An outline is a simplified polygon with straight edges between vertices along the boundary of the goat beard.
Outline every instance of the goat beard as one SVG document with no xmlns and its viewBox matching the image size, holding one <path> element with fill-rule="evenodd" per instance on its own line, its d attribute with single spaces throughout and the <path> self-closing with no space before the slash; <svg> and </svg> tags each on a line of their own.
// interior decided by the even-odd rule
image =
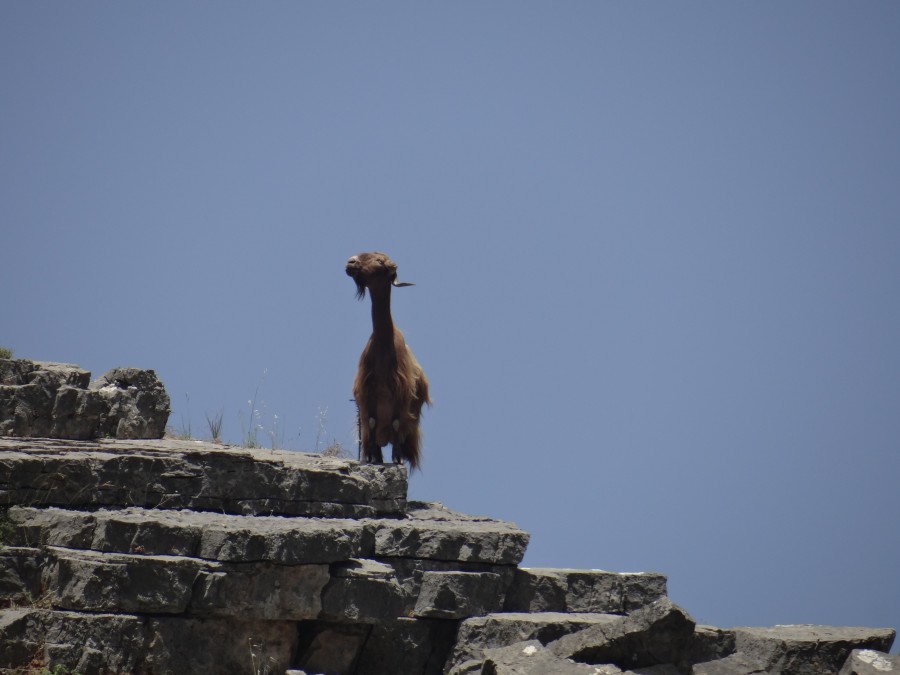
<svg viewBox="0 0 900 675">
<path fill-rule="evenodd" d="M 363 300 L 366 294 L 366 285 L 358 280 L 354 279 L 357 287 L 356 298 L 359 300 Z"/>
</svg>

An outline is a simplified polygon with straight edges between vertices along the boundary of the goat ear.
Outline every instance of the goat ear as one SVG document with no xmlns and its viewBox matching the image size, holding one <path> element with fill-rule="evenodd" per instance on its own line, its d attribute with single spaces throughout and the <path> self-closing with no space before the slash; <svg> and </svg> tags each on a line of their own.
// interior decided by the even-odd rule
<svg viewBox="0 0 900 675">
<path fill-rule="evenodd" d="M 395 287 L 402 287 L 413 286 L 416 284 L 409 282 L 398 282 L 395 278 L 391 284 Z"/>
</svg>

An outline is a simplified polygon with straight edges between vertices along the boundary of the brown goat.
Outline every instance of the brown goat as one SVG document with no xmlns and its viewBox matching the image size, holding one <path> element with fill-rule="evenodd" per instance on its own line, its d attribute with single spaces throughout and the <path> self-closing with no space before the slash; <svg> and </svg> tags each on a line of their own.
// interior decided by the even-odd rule
<svg viewBox="0 0 900 675">
<path fill-rule="evenodd" d="M 363 299 L 367 288 L 371 299 L 373 331 L 361 355 L 353 390 L 359 413 L 359 425 L 362 461 L 383 463 L 382 447 L 390 442 L 392 446 L 392 458 L 395 463 L 407 461 L 414 470 L 421 462 L 419 422 L 423 405 L 430 404 L 428 379 L 406 343 L 402 332 L 394 326 L 391 314 L 390 301 L 392 287 L 408 286 L 413 284 L 397 282 L 397 266 L 385 253 L 360 253 L 350 258 L 346 265 L 346 273 L 356 282 L 358 299 Z"/>
</svg>

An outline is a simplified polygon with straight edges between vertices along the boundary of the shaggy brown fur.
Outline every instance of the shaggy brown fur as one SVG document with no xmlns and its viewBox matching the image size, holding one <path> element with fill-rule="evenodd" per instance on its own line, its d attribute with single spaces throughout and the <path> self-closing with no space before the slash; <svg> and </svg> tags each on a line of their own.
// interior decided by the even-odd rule
<svg viewBox="0 0 900 675">
<path fill-rule="evenodd" d="M 382 447 L 390 442 L 392 446 L 392 458 L 395 463 L 407 461 L 414 470 L 421 462 L 419 422 L 423 405 L 430 404 L 428 379 L 406 343 L 402 332 L 394 326 L 391 314 L 390 301 L 392 287 L 408 286 L 413 284 L 397 282 L 397 266 L 385 253 L 361 253 L 348 259 L 345 272 L 356 282 L 358 299 L 363 299 L 367 289 L 371 298 L 373 331 L 361 356 L 353 391 L 359 411 L 362 461 L 383 463 Z"/>
</svg>

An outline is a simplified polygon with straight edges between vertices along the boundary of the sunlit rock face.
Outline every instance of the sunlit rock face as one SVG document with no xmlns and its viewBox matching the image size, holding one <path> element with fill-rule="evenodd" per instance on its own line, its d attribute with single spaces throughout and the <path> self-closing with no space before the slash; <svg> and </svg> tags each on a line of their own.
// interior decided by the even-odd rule
<svg viewBox="0 0 900 675">
<path fill-rule="evenodd" d="M 21 359 L 0 359 L 0 436 L 36 437 L 84 440 L 107 437 L 116 438 L 162 438 L 170 412 L 170 399 L 163 384 L 153 371 L 133 368 L 114 368 L 90 384 L 90 373 L 72 364 L 32 361 Z"/>
</svg>

